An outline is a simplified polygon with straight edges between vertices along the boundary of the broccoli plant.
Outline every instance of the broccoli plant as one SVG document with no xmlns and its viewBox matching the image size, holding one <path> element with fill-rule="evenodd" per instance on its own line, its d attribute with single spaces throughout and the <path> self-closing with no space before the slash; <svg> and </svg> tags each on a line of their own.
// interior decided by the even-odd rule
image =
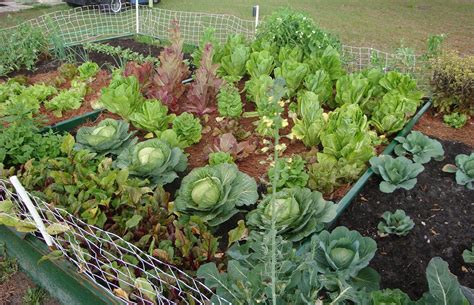
<svg viewBox="0 0 474 305">
<path fill-rule="evenodd" d="M 276 229 L 278 233 L 288 240 L 294 242 L 300 241 L 312 234 L 323 230 L 327 224 L 334 220 L 337 206 L 332 202 L 324 200 L 320 192 L 313 192 L 306 188 L 295 187 L 282 190 L 276 193 L 275 197 L 274 210 L 276 221 Z M 264 230 L 270 227 L 272 216 L 272 196 L 268 195 L 259 204 L 256 209 L 250 212 L 247 216 L 247 224 L 252 228 Z"/>
<path fill-rule="evenodd" d="M 387 211 L 382 215 L 383 220 L 379 222 L 378 227 L 377 225 L 379 235 L 383 237 L 390 234 L 394 234 L 400 236 L 406 236 L 415 225 L 413 221 L 410 217 L 406 215 L 404 210 L 397 209 L 394 213 Z"/>
<path fill-rule="evenodd" d="M 395 159 L 387 155 L 382 155 L 379 157 L 372 157 L 369 161 L 374 172 L 382 177 L 384 181 L 381 182 L 379 186 L 380 190 L 385 193 L 391 193 L 397 189 L 402 188 L 410 191 L 416 184 L 417 180 L 416 178 L 424 169 L 423 165 L 415 163 L 403 156 L 395 158 Z"/>
<path fill-rule="evenodd" d="M 254 179 L 239 171 L 235 164 L 218 164 L 216 165 L 203 167 L 194 169 L 183 179 L 175 201 L 175 207 L 178 212 L 197 216 L 207 222 L 211 227 L 215 227 L 225 222 L 238 212 L 239 207 L 252 205 L 258 200 L 257 185 Z"/>
<path fill-rule="evenodd" d="M 418 131 L 413 131 L 405 137 L 397 137 L 394 139 L 400 143 L 395 148 L 395 152 L 398 156 L 402 156 L 408 153 L 412 155 L 415 162 L 423 164 L 428 163 L 432 158 L 438 161 L 442 160 L 444 157 L 444 151 L 442 146 L 440 142 L 430 138 Z"/>
<path fill-rule="evenodd" d="M 76 150 L 85 149 L 103 155 L 111 154 L 114 155 L 118 155 L 126 148 L 130 145 L 134 145 L 138 139 L 133 137 L 136 131 L 128 132 L 129 128 L 129 124 L 124 121 L 120 121 L 112 119 L 105 119 L 95 126 L 91 127 L 82 127 L 77 131 L 75 148 Z"/>
<path fill-rule="evenodd" d="M 456 182 L 460 185 L 465 185 L 469 190 L 474 190 L 474 153 L 471 153 L 469 156 L 464 154 L 457 155 L 455 158 L 456 165 L 448 164 L 444 166 L 442 170 L 449 173 L 456 173 Z"/>
</svg>

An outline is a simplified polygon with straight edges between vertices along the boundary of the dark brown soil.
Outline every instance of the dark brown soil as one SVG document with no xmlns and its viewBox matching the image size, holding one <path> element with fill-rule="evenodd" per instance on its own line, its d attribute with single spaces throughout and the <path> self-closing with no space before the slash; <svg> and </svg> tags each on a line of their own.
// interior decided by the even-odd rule
<svg viewBox="0 0 474 305">
<path fill-rule="evenodd" d="M 451 270 L 458 277 L 461 284 L 468 287 L 474 287 L 474 269 L 463 262 L 462 255 L 463 250 L 471 247 L 472 239 L 474 235 L 474 191 L 456 184 L 454 175 L 442 172 L 443 165 L 454 162 L 455 156 L 460 153 L 469 154 L 473 149 L 461 143 L 441 140 L 446 153 L 444 161 L 437 162 L 433 161 L 424 165 L 425 169 L 418 177 L 418 183 L 411 191 L 397 190 L 391 194 L 386 194 L 379 191 L 379 177 L 375 176 L 370 180 L 361 193 L 339 220 L 338 224 L 343 225 L 375 239 L 378 245 L 378 250 L 371 264 L 381 275 L 383 288 L 399 288 L 406 292 L 413 298 L 419 298 L 428 289 L 425 274 L 425 270 L 430 259 L 438 255 L 448 262 Z M 402 208 L 415 222 L 415 228 L 405 237 L 388 237 L 382 238 L 377 235 L 377 225 L 385 211 L 394 211 Z"/>
<path fill-rule="evenodd" d="M 23 272 L 17 272 L 6 281 L 0 284 L 0 305 L 23 305 L 23 298 L 25 294 L 29 288 L 31 289 L 35 287 L 35 285 Z M 49 296 L 46 297 L 41 304 L 44 305 L 59 305 L 60 303 Z"/>
<path fill-rule="evenodd" d="M 424 114 L 417 124 L 414 129 L 422 132 L 427 135 L 436 137 L 441 139 L 462 142 L 468 145 L 472 148 L 474 148 L 474 118 L 471 118 L 467 124 L 460 129 L 456 129 L 448 126 L 443 123 L 443 115 L 436 115 L 433 109 L 432 109 Z"/>
</svg>

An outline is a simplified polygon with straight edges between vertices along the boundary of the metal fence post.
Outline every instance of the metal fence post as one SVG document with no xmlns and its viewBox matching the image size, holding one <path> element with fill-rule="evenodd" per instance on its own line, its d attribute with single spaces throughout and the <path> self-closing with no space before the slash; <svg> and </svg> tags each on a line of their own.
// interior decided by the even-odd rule
<svg viewBox="0 0 474 305">
<path fill-rule="evenodd" d="M 138 35 L 139 31 L 139 5 L 138 1 L 140 0 L 135 0 L 136 10 L 135 8 L 136 15 L 135 13 L 136 17 L 136 32 Z"/>
</svg>

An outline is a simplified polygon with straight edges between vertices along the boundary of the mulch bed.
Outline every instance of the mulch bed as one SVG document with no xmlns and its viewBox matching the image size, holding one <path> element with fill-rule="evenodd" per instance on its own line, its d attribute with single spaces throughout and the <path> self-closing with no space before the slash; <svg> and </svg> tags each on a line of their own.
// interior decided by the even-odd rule
<svg viewBox="0 0 474 305">
<path fill-rule="evenodd" d="M 474 191 L 456 184 L 454 175 L 442 172 L 442 167 L 448 163 L 454 163 L 455 156 L 460 153 L 469 154 L 473 149 L 463 143 L 440 140 L 445 150 L 445 160 L 439 162 L 433 161 L 424 165 L 425 169 L 418 177 L 418 183 L 411 191 L 397 190 L 391 194 L 386 194 L 379 191 L 379 177 L 373 176 L 357 198 L 345 212 L 339 220 L 337 225 L 344 225 L 376 240 L 378 246 L 378 250 L 371 264 L 381 275 L 383 288 L 399 288 L 407 293 L 413 298 L 418 299 L 428 290 L 425 272 L 429 260 L 435 256 L 439 256 L 448 262 L 451 270 L 458 277 L 461 284 L 468 287 L 474 287 L 474 271 L 472 267 L 464 263 L 462 257 L 463 250 L 470 248 L 474 234 Z M 415 222 L 415 228 L 405 237 L 386 237 L 382 238 L 377 235 L 377 225 L 385 211 L 394 211 L 402 208 Z"/>
</svg>

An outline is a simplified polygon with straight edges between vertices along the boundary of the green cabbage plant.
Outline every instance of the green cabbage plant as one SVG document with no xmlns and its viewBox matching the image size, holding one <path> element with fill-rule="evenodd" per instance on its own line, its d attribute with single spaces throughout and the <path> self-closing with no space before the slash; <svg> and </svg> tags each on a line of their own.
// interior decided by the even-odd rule
<svg viewBox="0 0 474 305">
<path fill-rule="evenodd" d="M 154 132 L 162 131 L 168 129 L 170 123 L 177 117 L 173 114 L 168 115 L 168 107 L 164 106 L 159 100 L 154 99 L 150 99 L 145 101 L 138 110 L 132 113 L 129 118 L 132 123 L 135 127 L 143 129 L 147 131 Z"/>
<path fill-rule="evenodd" d="M 320 106 L 318 95 L 310 91 L 306 91 L 298 96 L 298 108 L 296 116 L 293 118 L 294 124 L 292 131 L 293 136 L 303 142 L 305 146 L 310 147 L 317 146 L 320 141 L 320 136 L 325 127 L 326 123 L 323 116 L 324 111 Z"/>
<path fill-rule="evenodd" d="M 405 137 L 397 137 L 394 139 L 400 143 L 395 148 L 395 153 L 399 156 L 405 155 L 408 153 L 412 155 L 413 159 L 416 163 L 424 164 L 429 162 L 432 158 L 437 161 L 441 161 L 444 157 L 444 151 L 442 146 L 440 142 L 436 140 L 432 139 L 418 131 L 413 131 Z"/>
<path fill-rule="evenodd" d="M 172 129 L 175 133 L 177 137 L 179 142 L 183 144 L 179 147 L 187 147 L 191 145 L 200 141 L 201 137 L 202 127 L 199 118 L 195 118 L 192 114 L 185 112 L 178 116 L 173 120 L 173 124 Z"/>
<path fill-rule="evenodd" d="M 474 152 L 469 155 L 469 156 L 464 154 L 460 154 L 455 157 L 456 166 L 454 165 L 448 164 L 443 167 L 444 172 L 452 173 L 456 173 L 456 182 L 460 185 L 465 185 L 469 190 L 474 190 Z"/>
<path fill-rule="evenodd" d="M 130 145 L 134 145 L 138 139 L 133 137 L 137 131 L 129 132 L 129 124 L 123 120 L 105 119 L 95 126 L 89 127 L 82 127 L 77 131 L 75 148 L 76 150 L 85 149 L 103 155 L 111 154 L 114 155 L 118 155 Z"/>
<path fill-rule="evenodd" d="M 258 200 L 257 185 L 254 179 L 239 171 L 235 164 L 219 164 L 212 166 L 208 166 L 194 169 L 183 179 L 175 201 L 175 207 L 177 212 L 196 216 L 208 223 L 211 227 L 215 227 L 229 219 L 238 212 L 239 207 L 252 205 Z"/>
<path fill-rule="evenodd" d="M 391 193 L 397 189 L 402 188 L 407 190 L 411 190 L 416 185 L 417 177 L 424 169 L 423 165 L 414 162 L 402 156 L 401 157 L 393 158 L 387 155 L 382 155 L 378 157 L 372 157 L 369 161 L 374 172 L 382 177 L 384 181 L 381 182 L 379 186 L 380 190 L 385 193 Z"/>
<path fill-rule="evenodd" d="M 314 233 L 318 232 L 324 229 L 327 224 L 335 219 L 337 207 L 333 202 L 324 200 L 320 192 L 313 192 L 307 188 L 300 188 L 296 187 L 294 188 L 284 189 L 276 193 L 272 212 L 272 195 L 267 195 L 259 204 L 256 209 L 250 212 L 247 216 L 247 224 L 251 227 L 263 230 L 270 228 L 272 220 L 272 214 L 275 218 L 276 224 L 276 229 L 278 233 L 288 240 L 294 242 L 300 241 Z"/>
<path fill-rule="evenodd" d="M 398 209 L 393 213 L 388 211 L 384 212 L 382 216 L 383 220 L 379 222 L 378 227 L 377 225 L 379 236 L 385 236 L 390 234 L 394 234 L 400 236 L 405 236 L 412 230 L 415 225 L 413 221 L 410 217 L 406 215 L 405 210 Z"/>
<path fill-rule="evenodd" d="M 137 144 L 124 149 L 117 159 L 114 165 L 119 168 L 128 168 L 131 175 L 148 179 L 153 185 L 164 185 L 172 182 L 178 177 L 177 173 L 182 172 L 187 168 L 187 158 L 181 149 L 176 147 L 172 147 L 165 141 L 158 139 L 151 139 Z"/>
</svg>

